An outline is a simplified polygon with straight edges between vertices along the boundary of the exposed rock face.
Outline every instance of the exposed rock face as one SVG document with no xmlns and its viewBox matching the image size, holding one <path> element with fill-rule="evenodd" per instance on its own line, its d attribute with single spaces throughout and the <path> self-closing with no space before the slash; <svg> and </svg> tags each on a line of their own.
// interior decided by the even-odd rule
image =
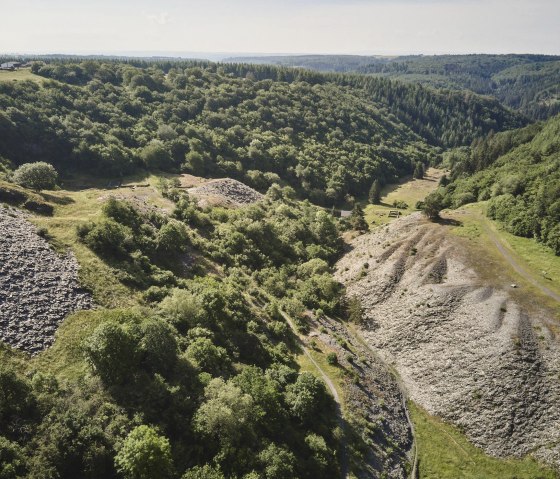
<svg viewBox="0 0 560 479">
<path fill-rule="evenodd" d="M 227 178 L 223 179 L 211 180 L 201 186 L 188 189 L 188 193 L 198 198 L 203 203 L 215 204 L 220 203 L 228 206 L 242 206 L 254 203 L 262 199 L 263 195 L 245 184 L 233 179 Z"/>
<path fill-rule="evenodd" d="M 452 238 L 444 234 L 442 226 L 426 223 L 417 214 L 397 221 L 387 228 L 356 238 L 352 244 L 353 248 L 337 265 L 337 279 L 346 284 L 349 294 L 360 298 L 367 316 L 364 334 L 369 342 L 387 362 L 395 366 L 408 390 L 411 398 L 429 411 L 461 427 L 473 443 L 495 456 L 520 456 L 530 452 L 560 468 L 560 348 L 553 334 L 546 327 L 546 312 L 526 313 L 506 289 L 483 283 Z"/>
<path fill-rule="evenodd" d="M 366 437 L 372 442 L 362 464 L 364 468 L 359 479 L 383 477 L 394 479 L 407 479 L 407 466 L 412 466 L 413 454 L 413 437 L 403 395 L 396 380 L 383 362 L 375 355 L 340 323 L 327 317 L 323 317 L 316 322 L 325 329 L 321 329 L 316 339 L 328 345 L 328 347 L 336 352 L 339 364 L 347 371 L 351 372 L 358 381 L 346 380 L 344 387 L 345 406 L 355 418 L 359 418 L 371 427 Z"/>
<path fill-rule="evenodd" d="M 91 308 L 92 302 L 90 295 L 81 289 L 78 280 L 78 265 L 72 254 L 61 257 L 50 246 L 47 241 L 38 235 L 36 227 L 26 220 L 24 214 L 15 209 L 8 209 L 0 206 L 0 339 L 14 347 L 33 354 L 45 349 L 52 344 L 57 327 L 68 314 L 77 310 Z"/>
</svg>

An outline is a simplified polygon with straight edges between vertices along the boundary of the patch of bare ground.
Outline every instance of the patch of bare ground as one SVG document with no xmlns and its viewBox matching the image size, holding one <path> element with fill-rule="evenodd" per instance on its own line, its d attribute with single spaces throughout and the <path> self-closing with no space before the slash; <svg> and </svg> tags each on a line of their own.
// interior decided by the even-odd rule
<svg viewBox="0 0 560 479">
<path fill-rule="evenodd" d="M 560 348 L 552 331 L 548 328 L 550 311 L 522 299 L 522 292 L 510 288 L 506 268 L 495 258 L 492 263 L 482 250 L 469 250 L 468 242 L 447 233 L 448 225 L 427 223 L 420 214 L 414 214 L 352 240 L 350 251 L 338 262 L 336 277 L 347 286 L 347 294 L 361 299 L 367 319 L 362 332 L 367 341 L 385 361 L 396 368 L 411 398 L 430 412 L 459 426 L 473 443 L 492 455 L 501 457 L 531 454 L 560 468 L 560 358 Z"/>
<path fill-rule="evenodd" d="M 261 200 L 263 195 L 245 184 L 230 178 L 210 180 L 198 186 L 187 189 L 188 193 L 198 199 L 199 206 L 204 206 L 208 205 L 215 206 L 237 207 L 249 205 Z"/>
</svg>

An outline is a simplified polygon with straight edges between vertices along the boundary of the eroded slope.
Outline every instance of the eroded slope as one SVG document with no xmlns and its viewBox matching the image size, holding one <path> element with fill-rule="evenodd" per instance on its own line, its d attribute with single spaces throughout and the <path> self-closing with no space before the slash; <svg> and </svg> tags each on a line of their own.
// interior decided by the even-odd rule
<svg viewBox="0 0 560 479">
<path fill-rule="evenodd" d="M 396 367 L 412 399 L 432 413 L 459 425 L 474 443 L 495 456 L 517 456 L 531 452 L 559 467 L 560 415 L 557 407 L 560 397 L 559 371 L 560 359 L 558 344 L 545 325 L 546 312 L 527 312 L 516 302 L 507 288 L 488 284 L 471 268 L 465 252 L 460 249 L 456 240 L 447 235 L 444 226 L 427 223 L 418 215 L 413 215 L 377 231 L 354 239 L 351 250 L 338 264 L 337 278 L 348 287 L 348 294 L 359 297 L 365 309 L 367 318 L 364 334 L 370 344 L 379 351 L 382 357 Z"/>
<path fill-rule="evenodd" d="M 30 353 L 37 353 L 52 344 L 57 327 L 68 314 L 77 310 L 90 308 L 93 304 L 90 295 L 81 289 L 78 280 L 78 265 L 72 254 L 61 256 L 51 249 L 47 241 L 37 234 L 36 227 L 28 221 L 19 210 L 0 207 L 0 340 L 12 346 Z"/>
</svg>

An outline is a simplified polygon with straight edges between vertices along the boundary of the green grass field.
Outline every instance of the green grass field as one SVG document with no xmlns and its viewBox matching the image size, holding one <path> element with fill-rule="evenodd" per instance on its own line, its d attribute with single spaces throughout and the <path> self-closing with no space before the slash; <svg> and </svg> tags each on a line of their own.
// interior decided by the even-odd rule
<svg viewBox="0 0 560 479">
<path fill-rule="evenodd" d="M 368 204 L 364 209 L 366 221 L 371 225 L 382 225 L 390 222 L 394 219 L 388 217 L 389 211 L 397 209 L 391 205 L 396 201 L 403 201 L 409 206 L 405 209 L 399 210 L 402 215 L 408 215 L 418 210 L 415 207 L 416 203 L 423 200 L 431 192 L 437 188 L 439 180 L 445 171 L 433 168 L 427 170 L 424 180 L 407 178 L 397 184 L 386 185 L 381 192 L 381 204 L 377 205 Z"/>
<path fill-rule="evenodd" d="M 41 82 L 45 80 L 43 77 L 36 75 L 31 72 L 29 68 L 24 68 L 14 71 L 8 71 L 0 70 L 0 81 L 6 81 L 29 80 Z"/>
<path fill-rule="evenodd" d="M 542 294 L 540 290 L 515 271 L 504 258 L 490 238 L 490 232 L 494 233 L 504 247 L 520 266 L 540 285 L 560 294 L 560 256 L 556 256 L 553 251 L 533 239 L 517 237 L 505 231 L 502 226 L 486 217 L 484 202 L 465 206 L 457 210 L 444 212 L 444 217 L 451 218 L 459 222 L 460 226 L 452 228 L 451 232 L 469 242 L 469 249 L 479 253 L 469 255 L 473 262 L 477 263 L 477 270 L 486 275 L 486 279 L 496 284 L 502 284 L 506 285 L 512 282 L 518 283 L 521 287 L 514 292 L 522 300 L 534 300 L 538 298 L 538 302 L 549 306 L 551 310 L 555 311 L 560 320 L 560 305 L 551 298 Z"/>
<path fill-rule="evenodd" d="M 411 402 L 409 405 L 411 416 L 415 426 L 419 461 L 419 479 L 548 479 L 559 478 L 553 470 L 543 467 L 530 457 L 519 459 L 498 459 L 487 455 L 480 449 L 473 446 L 458 429 L 430 415 L 424 410 Z"/>
</svg>

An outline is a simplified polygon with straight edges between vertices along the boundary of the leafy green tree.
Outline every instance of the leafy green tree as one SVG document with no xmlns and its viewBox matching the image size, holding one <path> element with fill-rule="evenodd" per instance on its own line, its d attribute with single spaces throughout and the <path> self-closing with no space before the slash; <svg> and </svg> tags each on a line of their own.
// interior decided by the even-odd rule
<svg viewBox="0 0 560 479">
<path fill-rule="evenodd" d="M 174 331 L 168 324 L 161 320 L 149 318 L 141 323 L 142 338 L 139 343 L 138 352 L 140 354 L 143 365 L 150 371 L 170 374 L 177 360 L 177 356 L 178 346 Z"/>
<path fill-rule="evenodd" d="M 162 226 L 157 235 L 157 240 L 156 238 L 158 252 L 174 255 L 185 252 L 189 243 L 189 238 L 187 229 L 183 223 L 176 220 L 170 219 L 167 223 Z"/>
<path fill-rule="evenodd" d="M 97 253 L 102 256 L 124 257 L 127 253 L 127 249 L 130 245 L 132 241 L 132 232 L 129 228 L 111 219 L 104 219 L 96 223 L 78 227 L 77 233 L 81 240 L 90 248 Z"/>
<path fill-rule="evenodd" d="M 162 300 L 159 305 L 159 309 L 164 318 L 177 328 L 180 332 L 185 333 L 188 329 L 204 323 L 205 312 L 201 300 L 198 296 L 187 290 L 179 289 L 174 289 L 171 294 Z"/>
<path fill-rule="evenodd" d="M 155 429 L 146 425 L 142 425 L 133 429 L 126 438 L 121 448 L 115 458 L 115 462 L 118 470 L 127 479 L 165 479 L 173 477 L 173 462 L 171 454 L 171 447 L 168 439 L 163 436 L 159 435 Z"/>
<path fill-rule="evenodd" d="M 427 218 L 433 221 L 438 219 L 440 213 L 444 208 L 444 201 L 443 196 L 440 191 L 436 191 L 431 193 L 425 198 L 423 207 L 423 211 Z"/>
<path fill-rule="evenodd" d="M 123 384 L 129 380 L 134 373 L 138 363 L 137 343 L 135 339 L 127 329 L 122 325 L 112 321 L 108 321 L 103 323 L 95 329 L 93 333 L 85 341 L 83 347 L 86 359 L 95 372 L 97 373 L 104 383 L 110 386 Z"/>
<path fill-rule="evenodd" d="M 9 364 L 0 364 L 0 434 L 4 434 L 8 435 L 12 432 L 15 425 L 19 423 L 23 424 L 30 418 L 33 413 L 35 402 L 30 385 L 26 378 L 17 373 Z"/>
<path fill-rule="evenodd" d="M 296 459 L 293 453 L 272 443 L 258 454 L 258 458 L 263 467 L 266 479 L 292 479 L 296 476 L 295 471 Z"/>
<path fill-rule="evenodd" d="M 236 386 L 231 382 L 226 382 L 220 378 L 215 378 L 206 386 L 204 395 L 205 399 L 195 414 L 194 419 L 194 427 L 197 432 L 213 441 L 217 441 L 224 447 L 230 447 L 248 442 L 254 434 L 253 426 L 255 421 L 253 400 L 251 396 L 243 393 L 241 389 Z"/>
<path fill-rule="evenodd" d="M 168 168 L 172 165 L 172 157 L 162 141 L 158 140 L 153 140 L 141 151 L 140 155 L 146 166 L 151 169 L 162 169 L 164 170 Z"/>
<path fill-rule="evenodd" d="M 225 479 L 225 477 L 219 468 L 207 464 L 203 466 L 196 466 L 192 468 L 187 470 L 182 477 L 182 479 Z"/>
<path fill-rule="evenodd" d="M 4 437 L 0 436 L 0 479 L 15 479 L 24 477 L 26 470 L 26 462 L 23 450 L 17 443 L 10 441 Z"/>
<path fill-rule="evenodd" d="M 215 346 L 210 339 L 204 337 L 200 337 L 192 341 L 187 348 L 185 355 L 196 367 L 205 372 L 215 375 L 222 374 L 228 370 L 230 366 L 230 360 L 226 350 L 219 346 Z"/>
<path fill-rule="evenodd" d="M 368 197 L 369 202 L 373 204 L 379 204 L 381 200 L 381 185 L 378 179 L 374 180 L 369 190 Z"/>
<path fill-rule="evenodd" d="M 305 422 L 311 420 L 313 416 L 317 411 L 321 410 L 325 403 L 326 391 L 322 382 L 312 374 L 308 372 L 300 373 L 295 383 L 288 386 L 286 396 L 286 401 L 293 415 L 297 418 Z"/>
<path fill-rule="evenodd" d="M 58 174 L 54 167 L 50 164 L 45 162 L 36 162 L 32 163 L 27 163 L 22 165 L 15 170 L 11 179 L 16 183 L 25 187 L 37 190 L 53 189 L 56 185 L 58 178 Z"/>
</svg>

